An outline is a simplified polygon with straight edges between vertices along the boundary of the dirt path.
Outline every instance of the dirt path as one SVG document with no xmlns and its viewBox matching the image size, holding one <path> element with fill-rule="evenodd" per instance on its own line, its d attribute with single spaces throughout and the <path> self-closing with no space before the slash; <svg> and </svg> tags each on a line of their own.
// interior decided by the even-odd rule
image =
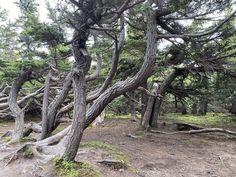
<svg viewBox="0 0 236 177">
<path fill-rule="evenodd" d="M 89 161 L 106 177 L 236 177 L 236 138 L 228 137 L 218 134 L 211 135 L 207 134 L 203 135 L 169 135 L 145 133 L 142 131 L 137 131 L 138 123 L 127 120 L 107 120 L 104 126 L 100 126 L 95 128 L 91 128 L 87 129 L 84 135 L 83 141 L 91 141 L 93 140 L 105 142 L 113 145 L 129 157 L 131 169 L 127 170 L 114 170 L 97 164 L 96 161 L 102 159 L 106 154 L 102 151 L 94 149 L 92 150 L 83 149 L 79 151 L 77 159 Z M 29 160 L 25 161 L 20 160 L 2 169 L 1 167 L 0 176 L 9 177 L 30 177 L 39 176 L 36 168 L 34 171 L 34 166 L 35 162 Z M 128 137 L 127 134 L 137 135 L 137 138 Z M 50 177 L 44 173 L 44 176 Z M 4 154 L 0 153 L 1 157 Z"/>
<path fill-rule="evenodd" d="M 134 176 L 157 177 L 236 177 L 236 139 L 234 139 L 220 135 L 168 135 L 144 133 L 136 131 L 138 124 L 134 122 L 130 122 L 126 120 L 121 120 L 117 121 L 113 120 L 106 122 L 105 127 L 99 127 L 87 130 L 84 137 L 85 140 L 100 140 L 114 145 L 117 147 L 128 156 L 133 167 L 139 172 Z M 136 138 L 126 137 L 128 133 L 140 135 L 142 137 Z M 120 176 L 125 176 L 121 174 Z"/>
</svg>

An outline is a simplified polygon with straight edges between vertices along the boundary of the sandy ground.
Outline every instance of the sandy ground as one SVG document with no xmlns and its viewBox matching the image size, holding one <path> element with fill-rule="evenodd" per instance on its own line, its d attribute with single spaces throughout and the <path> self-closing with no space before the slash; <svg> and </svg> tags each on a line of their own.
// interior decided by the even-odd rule
<svg viewBox="0 0 236 177">
<path fill-rule="evenodd" d="M 219 134 L 183 135 L 176 135 L 154 134 L 137 130 L 138 128 L 138 123 L 127 120 L 107 120 L 103 126 L 87 129 L 84 135 L 83 141 L 89 141 L 94 140 L 109 143 L 116 147 L 128 157 L 130 161 L 131 168 L 127 170 L 115 170 L 97 163 L 97 160 L 100 160 L 107 156 L 107 153 L 102 150 L 94 149 L 81 149 L 76 158 L 78 160 L 85 160 L 91 163 L 102 173 L 104 177 L 236 177 L 236 139 L 232 137 Z M 51 165 L 42 165 L 38 158 L 36 161 L 35 159 L 31 160 L 19 159 L 4 167 L 4 163 L 0 162 L 1 169 L 0 172 L 0 177 L 38 177 L 40 176 L 51 177 L 56 176 L 50 173 Z M 161 127 L 161 130 L 169 131 L 168 126 L 164 127 Z M 1 132 L 9 126 L 1 126 L 0 131 Z M 1 158 L 9 152 L 0 152 Z M 131 134 L 137 136 L 134 138 L 126 135 Z"/>
</svg>

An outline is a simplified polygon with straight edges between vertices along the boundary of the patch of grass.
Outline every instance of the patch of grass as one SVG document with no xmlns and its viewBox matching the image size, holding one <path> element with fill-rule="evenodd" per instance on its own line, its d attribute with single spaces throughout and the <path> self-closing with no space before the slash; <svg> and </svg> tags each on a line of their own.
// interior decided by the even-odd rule
<svg viewBox="0 0 236 177">
<path fill-rule="evenodd" d="M 60 132 L 64 130 L 65 128 L 66 127 L 60 126 L 56 128 L 53 132 L 53 134 L 59 133 Z"/>
<path fill-rule="evenodd" d="M 9 136 L 5 136 L 7 137 L 3 137 L 3 140 L 6 142 L 10 142 L 12 138 Z"/>
<path fill-rule="evenodd" d="M 10 120 L 0 120 L 0 124 L 9 124 L 7 123 L 11 124 L 14 123 L 14 119 Z"/>
<path fill-rule="evenodd" d="M 52 160 L 56 163 L 55 168 L 55 173 L 60 177 L 102 177 L 101 173 L 96 170 L 92 165 L 87 162 L 81 161 L 83 162 L 77 162 L 65 161 L 58 157 L 56 157 Z"/>
<path fill-rule="evenodd" d="M 189 114 L 185 115 L 183 115 L 179 113 L 169 113 L 162 117 L 162 119 L 163 121 L 188 123 L 203 125 L 218 126 L 235 127 L 236 125 L 236 117 L 228 114 L 220 113 L 207 113 L 207 115 L 203 116 L 198 116 Z"/>
<path fill-rule="evenodd" d="M 128 164 L 130 164 L 127 156 L 122 152 L 115 147 L 110 144 L 100 141 L 87 141 L 85 142 L 81 142 L 81 147 L 88 147 L 102 149 L 106 151 L 117 160 L 121 161 L 127 166 L 131 166 Z"/>
<path fill-rule="evenodd" d="M 37 140 L 31 137 L 24 137 L 20 139 L 21 144 L 22 143 L 27 142 L 33 142 L 37 141 Z"/>
<path fill-rule="evenodd" d="M 131 115 L 130 114 L 118 115 L 110 113 L 107 113 L 106 115 L 106 119 L 130 119 L 131 117 Z M 140 114 L 137 114 L 137 117 L 138 119 L 142 117 L 141 116 Z"/>
<path fill-rule="evenodd" d="M 70 122 L 66 123 L 62 123 L 54 130 L 52 134 L 53 134 L 53 135 L 62 131 L 69 125 L 70 125 Z"/>
<path fill-rule="evenodd" d="M 131 118 L 131 114 L 122 114 L 120 115 L 109 113 L 106 114 L 106 119 L 130 119 Z M 140 119 L 141 117 L 141 115 L 139 114 L 137 114 L 137 118 Z"/>
<path fill-rule="evenodd" d="M 130 119 L 131 116 L 129 115 L 131 114 L 119 115 L 109 113 L 107 114 L 106 115 L 106 119 Z"/>
</svg>

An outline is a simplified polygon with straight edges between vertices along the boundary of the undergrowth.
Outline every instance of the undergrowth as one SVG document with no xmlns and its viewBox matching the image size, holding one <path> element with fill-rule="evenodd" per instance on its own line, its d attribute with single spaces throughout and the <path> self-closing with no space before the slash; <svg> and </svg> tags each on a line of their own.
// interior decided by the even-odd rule
<svg viewBox="0 0 236 177">
<path fill-rule="evenodd" d="M 84 161 L 78 162 L 65 161 L 58 157 L 56 157 L 52 160 L 55 162 L 55 172 L 57 176 L 62 177 L 102 177 L 101 173 L 96 170 L 92 165 L 87 162 Z"/>
<path fill-rule="evenodd" d="M 110 113 L 106 113 L 106 119 L 130 119 L 131 118 L 131 114 L 124 114 L 118 115 Z M 141 117 L 141 115 L 139 114 L 137 114 L 137 118 L 140 119 Z"/>
<path fill-rule="evenodd" d="M 207 113 L 207 115 L 203 116 L 192 115 L 190 114 L 183 115 L 179 113 L 169 113 L 162 116 L 162 120 L 164 121 L 171 122 L 176 122 L 189 123 L 203 125 L 216 126 L 235 127 L 236 125 L 236 117 L 228 114 L 220 113 Z"/>
</svg>

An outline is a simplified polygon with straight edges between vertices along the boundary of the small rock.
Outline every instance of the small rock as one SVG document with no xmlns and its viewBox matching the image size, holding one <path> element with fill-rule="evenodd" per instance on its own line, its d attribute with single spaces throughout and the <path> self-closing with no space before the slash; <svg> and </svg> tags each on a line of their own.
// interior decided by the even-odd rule
<svg viewBox="0 0 236 177">
<path fill-rule="evenodd" d="M 122 161 L 110 159 L 103 159 L 105 160 L 97 161 L 97 163 L 103 164 L 107 166 L 109 166 L 117 170 L 123 169 L 127 169 L 127 168 L 126 164 Z"/>
</svg>

